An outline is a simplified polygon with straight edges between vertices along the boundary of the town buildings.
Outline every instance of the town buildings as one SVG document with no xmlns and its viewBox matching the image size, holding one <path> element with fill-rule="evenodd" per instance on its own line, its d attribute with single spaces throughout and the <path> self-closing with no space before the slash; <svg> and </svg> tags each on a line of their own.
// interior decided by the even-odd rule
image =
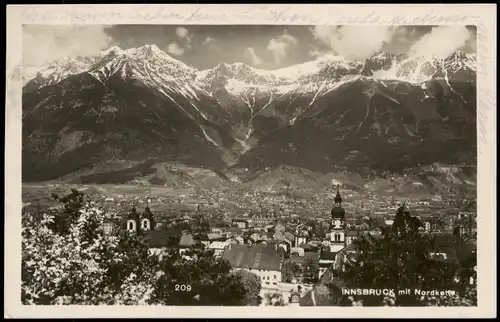
<svg viewBox="0 0 500 322">
<path fill-rule="evenodd" d="M 276 246 L 264 245 L 245 245 L 229 244 L 221 256 L 228 261 L 235 270 L 246 270 L 255 274 L 260 278 L 262 289 L 271 291 L 278 289 L 278 284 L 282 282 L 282 271 L 283 257 Z"/>
<path fill-rule="evenodd" d="M 356 216 L 344 208 L 340 186 L 336 186 L 336 194 L 327 198 L 333 201 L 333 206 L 329 214 L 315 213 L 304 216 L 284 215 L 290 210 L 285 203 L 276 210 L 263 210 L 261 204 L 258 210 L 249 209 L 232 215 L 229 211 L 218 216 L 209 212 L 205 206 L 186 212 L 179 213 L 160 220 L 159 215 L 153 215 L 148 206 L 141 215 L 134 209 L 123 218 L 122 227 L 130 233 L 140 233 L 150 245 L 150 252 L 162 257 L 168 249 L 176 249 L 182 254 L 195 247 L 213 252 L 213 256 L 225 258 L 235 270 L 246 270 L 259 276 L 263 291 L 277 292 L 297 303 L 296 296 L 304 296 L 303 291 L 321 284 L 329 272 L 343 270 L 349 257 L 356 252 L 353 242 L 362 235 L 368 234 L 378 236 L 384 227 L 389 227 L 394 223 L 395 218 L 392 204 L 387 204 L 385 210 L 372 213 L 363 211 Z M 437 235 L 440 240 L 431 255 L 437 260 L 463 262 L 475 256 L 474 246 L 469 242 L 459 242 L 463 237 L 475 235 L 475 205 L 466 204 L 458 212 L 448 216 L 422 216 L 422 233 Z M 317 282 L 310 282 L 305 267 L 307 262 L 317 264 L 318 269 L 316 278 Z M 300 268 L 289 278 L 285 278 L 284 267 L 287 262 L 294 262 Z M 168 226 L 186 227 L 182 234 L 169 232 Z M 107 221 L 104 228 L 110 233 L 113 229 L 113 222 Z M 364 203 L 373 202 L 380 210 L 384 203 L 375 199 Z M 200 224 L 203 219 L 209 224 L 205 227 Z M 316 299 L 321 298 L 318 292 Z"/>
</svg>

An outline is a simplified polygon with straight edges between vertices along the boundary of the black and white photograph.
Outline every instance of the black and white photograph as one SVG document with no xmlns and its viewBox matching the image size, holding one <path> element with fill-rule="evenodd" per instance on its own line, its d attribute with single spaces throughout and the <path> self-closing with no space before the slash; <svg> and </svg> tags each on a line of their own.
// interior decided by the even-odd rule
<svg viewBox="0 0 500 322">
<path fill-rule="evenodd" d="M 86 305 L 312 307 L 477 307 L 478 251 L 478 69 L 478 27 L 471 24 L 304 25 L 280 24 L 109 24 L 23 24 L 22 31 L 22 151 L 18 165 L 22 172 L 21 281 L 20 303 L 29 306 Z"/>
</svg>

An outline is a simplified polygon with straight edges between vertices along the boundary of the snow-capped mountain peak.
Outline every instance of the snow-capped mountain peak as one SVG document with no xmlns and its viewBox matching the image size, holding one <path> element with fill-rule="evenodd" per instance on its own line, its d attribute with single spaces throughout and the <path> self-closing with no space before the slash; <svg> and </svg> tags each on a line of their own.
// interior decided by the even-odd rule
<svg viewBox="0 0 500 322">
<path fill-rule="evenodd" d="M 178 160 L 183 158 L 192 164 L 219 168 L 235 164 L 240 167 L 252 168 L 279 163 L 318 167 L 327 172 L 334 163 L 359 162 L 384 167 L 392 151 L 403 151 L 410 144 L 420 144 L 423 149 L 437 146 L 435 139 L 445 142 L 459 133 L 466 139 L 472 137 L 476 128 L 466 125 L 462 120 L 474 120 L 475 56 L 457 52 L 444 59 L 435 57 L 406 57 L 389 53 L 379 53 L 364 61 L 347 60 L 339 56 L 329 55 L 307 62 L 273 70 L 258 69 L 243 63 L 221 63 L 210 69 L 200 71 L 170 56 L 155 45 L 147 45 L 136 48 L 124 49 L 114 46 L 93 57 L 80 57 L 65 59 L 44 68 L 23 90 L 23 148 L 28 161 L 22 164 L 31 175 L 49 177 L 76 170 L 73 168 L 60 171 L 68 157 L 84 158 L 80 164 L 90 164 L 96 160 L 136 158 L 140 156 Z M 359 144 L 367 148 L 365 154 L 351 154 L 352 150 L 360 151 Z M 316 161 L 309 163 L 303 155 L 317 155 Z M 56 128 L 63 129 L 47 138 L 46 134 Z M 453 140 L 449 148 L 456 152 L 457 142 Z M 427 162 L 426 153 L 421 153 L 423 162 Z M 451 128 L 458 123 L 461 129 Z"/>
<path fill-rule="evenodd" d="M 114 52 L 114 55 L 110 54 L 101 58 L 99 62 L 90 68 L 89 73 L 104 84 L 112 75 L 118 75 L 123 79 L 133 79 L 139 81 L 145 85 L 157 88 L 162 88 L 174 83 L 178 85 L 183 84 L 194 79 L 195 69 L 176 59 L 170 56 L 155 45 L 146 45 L 140 47 L 128 49 L 124 51 L 117 48 L 112 48 L 107 52 Z"/>
<path fill-rule="evenodd" d="M 36 68 L 28 66 L 24 66 L 24 71 L 23 86 L 33 87 L 35 89 L 57 83 L 73 75 L 88 71 L 99 59 L 95 57 L 81 57 L 73 58 L 67 57 L 61 60 L 42 67 Z"/>
<path fill-rule="evenodd" d="M 382 52 L 362 61 L 349 60 L 337 55 L 325 55 L 314 60 L 274 70 L 257 69 L 244 63 L 221 63 L 210 69 L 198 70 L 171 56 L 153 44 L 125 50 L 117 46 L 113 46 L 94 57 L 67 58 L 41 69 L 34 78 L 32 73 L 26 75 L 26 80 L 33 79 L 32 87 L 37 88 L 58 82 L 72 75 L 88 71 L 102 82 L 120 69 L 124 78 L 127 74 L 124 68 L 129 68 L 131 73 L 149 84 L 148 77 L 163 81 L 172 81 L 178 84 L 195 81 L 196 85 L 210 93 L 217 88 L 224 88 L 231 92 L 233 87 L 238 89 L 234 94 L 250 93 L 256 90 L 268 92 L 283 92 L 300 87 L 302 91 L 316 91 L 321 85 L 326 90 L 342 80 L 346 76 L 362 75 L 382 79 L 392 79 L 414 83 L 421 83 L 437 75 L 469 78 L 476 72 L 475 55 L 457 52 L 444 59 L 436 57 L 412 57 Z M 228 86 L 237 82 L 238 86 Z"/>
<path fill-rule="evenodd" d="M 102 57 L 111 55 L 115 56 L 124 54 L 125 53 L 124 50 L 117 46 L 112 46 L 112 47 L 106 50 L 101 52 L 100 56 Z"/>
<path fill-rule="evenodd" d="M 416 83 L 426 81 L 435 77 L 445 77 L 454 76 L 455 79 L 469 80 L 476 74 L 476 59 L 475 55 L 466 54 L 461 52 L 456 52 L 444 58 L 436 55 L 422 56 L 414 56 L 406 58 L 393 68 L 397 79 Z"/>
<path fill-rule="evenodd" d="M 153 44 L 154 45 L 146 45 L 139 47 L 135 48 L 131 48 L 125 51 L 126 55 L 133 58 L 144 59 L 158 59 L 166 62 L 173 63 L 177 65 L 182 66 L 186 68 L 191 69 L 191 68 L 183 62 L 176 59 L 172 57 L 162 50 Z"/>
<path fill-rule="evenodd" d="M 126 52 L 127 54 L 132 55 L 166 55 L 166 53 L 162 51 L 155 45 L 145 45 L 140 47 L 128 49 Z"/>
</svg>

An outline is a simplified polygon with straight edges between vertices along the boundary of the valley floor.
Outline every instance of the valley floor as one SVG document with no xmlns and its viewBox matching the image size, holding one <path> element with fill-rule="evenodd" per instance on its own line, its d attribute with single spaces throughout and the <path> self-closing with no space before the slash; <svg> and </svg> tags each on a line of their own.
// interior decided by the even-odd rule
<svg viewBox="0 0 500 322">
<path fill-rule="evenodd" d="M 188 213 L 197 212 L 210 213 L 239 217 L 257 213 L 274 216 L 311 218 L 312 217 L 328 217 L 333 203 L 334 191 L 330 188 L 325 188 L 321 191 L 310 191 L 306 188 L 285 189 L 281 188 L 271 189 L 250 189 L 246 188 L 222 190 L 216 186 L 210 189 L 189 187 L 183 188 L 150 185 L 126 184 L 122 185 L 110 184 L 92 184 L 86 185 L 55 182 L 25 183 L 22 187 L 22 197 L 23 207 L 46 210 L 58 205 L 51 194 L 63 196 L 69 193 L 71 189 L 76 189 L 86 193 L 94 200 L 104 204 L 107 209 L 118 214 L 127 213 L 132 207 L 136 207 L 140 212 L 148 205 L 151 211 L 159 213 Z M 368 215 L 383 218 L 391 218 L 395 213 L 398 204 L 405 202 L 412 210 L 424 217 L 430 217 L 439 216 L 459 207 L 458 200 L 460 196 L 450 199 L 439 195 L 421 191 L 417 193 L 412 189 L 397 194 L 384 189 L 379 193 L 341 188 L 346 212 L 351 216 L 360 218 Z"/>
</svg>

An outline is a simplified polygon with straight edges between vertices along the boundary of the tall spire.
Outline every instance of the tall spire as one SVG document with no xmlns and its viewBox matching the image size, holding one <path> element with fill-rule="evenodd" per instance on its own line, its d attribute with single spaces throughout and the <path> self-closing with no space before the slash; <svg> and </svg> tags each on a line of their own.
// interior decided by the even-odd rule
<svg viewBox="0 0 500 322">
<path fill-rule="evenodd" d="M 402 215 L 408 214 L 409 213 L 406 203 L 406 201 L 404 201 L 400 206 L 398 210 L 398 213 Z"/>
<path fill-rule="evenodd" d="M 401 210 L 404 212 L 408 212 L 407 211 L 406 201 L 404 201 L 401 206 Z"/>
<path fill-rule="evenodd" d="M 341 198 L 339 187 L 341 186 L 338 184 L 336 185 L 337 189 L 336 196 L 335 195 L 334 201 L 336 206 L 341 206 L 342 200 L 342 196 Z"/>
</svg>

